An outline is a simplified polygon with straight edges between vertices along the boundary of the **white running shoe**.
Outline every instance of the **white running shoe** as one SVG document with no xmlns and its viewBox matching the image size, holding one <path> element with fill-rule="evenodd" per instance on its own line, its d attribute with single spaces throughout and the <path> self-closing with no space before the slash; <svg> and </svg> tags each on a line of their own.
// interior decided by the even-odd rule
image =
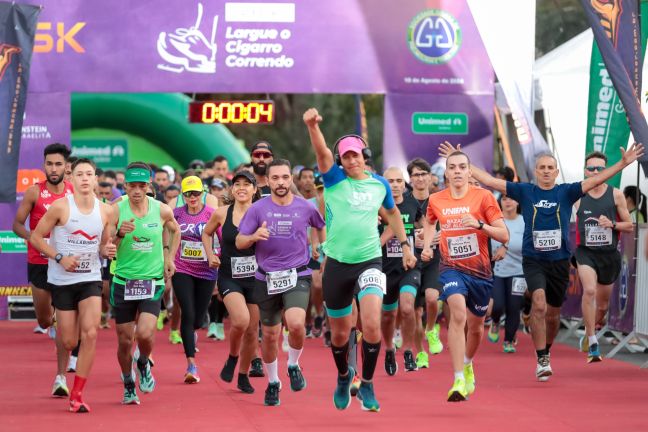
<svg viewBox="0 0 648 432">
<path fill-rule="evenodd" d="M 73 355 L 70 355 L 67 367 L 67 372 L 72 373 L 76 372 L 76 368 L 78 359 L 78 357 Z"/>
<path fill-rule="evenodd" d="M 33 330 L 34 333 L 37 334 L 45 334 L 49 331 L 45 328 L 43 328 L 39 325 L 37 325 Z"/>
<path fill-rule="evenodd" d="M 69 390 L 67 386 L 66 379 L 65 375 L 57 375 L 54 382 L 52 390 L 52 396 L 57 397 L 65 397 L 69 396 Z"/>
<path fill-rule="evenodd" d="M 537 379 L 541 382 L 546 382 L 553 373 L 552 369 L 550 365 L 550 359 L 549 355 L 542 355 L 537 359 L 536 375 Z"/>
</svg>

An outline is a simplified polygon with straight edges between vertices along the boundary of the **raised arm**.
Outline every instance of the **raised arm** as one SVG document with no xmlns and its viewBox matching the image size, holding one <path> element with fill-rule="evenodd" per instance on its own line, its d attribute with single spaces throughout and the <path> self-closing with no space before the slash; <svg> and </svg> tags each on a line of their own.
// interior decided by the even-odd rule
<svg viewBox="0 0 648 432">
<path fill-rule="evenodd" d="M 487 187 L 498 191 L 506 195 L 506 181 L 504 180 L 495 178 L 486 171 L 471 163 L 470 168 L 472 175 L 478 182 Z M 452 144 L 446 141 L 439 145 L 439 155 L 446 158 L 455 151 L 461 151 L 461 144 L 457 144 L 456 149 Z"/>
<path fill-rule="evenodd" d="M 319 127 L 319 123 L 323 120 L 316 108 L 310 108 L 304 113 L 303 118 L 304 122 L 307 126 L 312 146 L 315 153 L 320 173 L 325 173 L 329 171 L 334 162 L 333 154 L 327 146 L 323 135 Z"/>
<path fill-rule="evenodd" d="M 622 146 L 620 149 L 623 158 L 613 165 L 607 168 L 593 177 L 590 177 L 581 182 L 583 195 L 614 176 L 619 172 L 642 156 L 644 152 L 644 145 L 635 142 L 627 151 Z"/>
</svg>

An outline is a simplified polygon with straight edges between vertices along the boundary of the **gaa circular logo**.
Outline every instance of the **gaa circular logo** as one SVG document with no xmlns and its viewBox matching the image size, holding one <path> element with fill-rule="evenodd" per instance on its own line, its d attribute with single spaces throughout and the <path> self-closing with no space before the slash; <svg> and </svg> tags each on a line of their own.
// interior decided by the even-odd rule
<svg viewBox="0 0 648 432">
<path fill-rule="evenodd" d="M 624 316 L 628 305 L 628 291 L 629 273 L 629 269 L 626 256 L 623 257 L 621 272 L 618 301 L 620 316 Z"/>
<path fill-rule="evenodd" d="M 447 62 L 457 54 L 462 42 L 462 34 L 458 22 L 452 15 L 445 11 L 434 9 L 419 13 L 411 22 L 408 28 L 407 43 L 414 56 L 425 63 L 432 64 L 442 64 Z"/>
</svg>

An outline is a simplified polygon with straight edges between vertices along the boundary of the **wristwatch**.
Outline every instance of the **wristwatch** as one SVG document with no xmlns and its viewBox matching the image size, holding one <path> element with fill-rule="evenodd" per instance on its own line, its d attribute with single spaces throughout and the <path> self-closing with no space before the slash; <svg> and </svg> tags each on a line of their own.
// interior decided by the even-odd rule
<svg viewBox="0 0 648 432">
<path fill-rule="evenodd" d="M 401 241 L 400 243 L 401 247 L 405 246 L 405 245 L 409 246 L 409 244 L 410 246 L 409 241 L 405 240 L 406 241 Z"/>
<path fill-rule="evenodd" d="M 60 262 L 63 257 L 64 256 L 60 253 L 57 253 L 54 259 L 55 259 L 56 263 L 60 263 Z"/>
<path fill-rule="evenodd" d="M 616 230 L 617 224 L 616 220 L 615 222 L 614 220 L 612 224 L 612 229 L 615 230 Z"/>
<path fill-rule="evenodd" d="M 483 228 L 484 224 L 484 222 L 480 220 L 477 222 L 479 223 L 479 227 L 476 229 L 481 230 Z"/>
</svg>

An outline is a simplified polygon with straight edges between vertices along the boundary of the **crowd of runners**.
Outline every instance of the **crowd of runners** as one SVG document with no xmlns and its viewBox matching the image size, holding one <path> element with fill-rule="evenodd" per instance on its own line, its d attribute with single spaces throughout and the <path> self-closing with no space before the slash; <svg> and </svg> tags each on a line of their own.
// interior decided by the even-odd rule
<svg viewBox="0 0 648 432">
<path fill-rule="evenodd" d="M 200 382 L 196 330 L 206 327 L 208 337 L 228 341 L 230 354 L 222 360 L 221 378 L 247 394 L 256 393 L 250 377 L 267 377 L 264 404 L 279 406 L 281 386 L 278 349 L 286 350 L 290 390 L 297 392 L 308 387 L 300 362 L 306 337 L 322 337 L 330 348 L 338 375 L 330 377 L 334 407 L 345 410 L 356 396 L 364 410 L 380 411 L 379 390 L 374 388 L 373 379 L 384 343 L 384 370 L 393 377 L 400 366 L 408 373 L 430 366 L 430 356 L 449 348 L 452 373 L 447 401 L 466 401 L 476 388 L 475 358 L 489 317 L 488 340 L 498 343 L 503 320 L 503 352 L 514 354 L 521 313 L 528 323 L 537 355 L 529 364 L 529 379 L 547 381 L 552 375 L 551 348 L 559 329 L 560 310 L 569 282 L 570 265 L 577 266 L 583 289 L 582 308 L 586 332 L 580 343 L 589 364 L 602 361 L 595 330 L 604 323 L 612 286 L 620 272 L 619 233 L 635 229 L 624 193 L 604 183 L 644 153 L 640 143 L 623 150 L 621 161 L 609 166 L 605 154 L 595 152 L 585 157 L 584 181 L 557 185 L 558 165 L 551 153 L 536 156 L 534 183 L 517 183 L 512 169 L 506 167 L 494 176 L 474 165 L 458 144 L 441 143 L 438 154 L 446 162 L 444 175 L 434 175 L 429 162 L 417 157 L 405 167 L 388 167 L 381 176 L 372 170 L 371 151 L 361 136 L 347 135 L 327 144 L 319 126 L 323 119 L 315 108 L 302 115 L 318 165 L 299 168 L 276 156 L 270 143 L 262 140 L 250 149 L 251 162 L 232 169 L 222 155 L 209 162 L 193 161 L 185 172 L 134 161 L 122 172 L 102 171 L 89 159 L 71 157 L 69 148 L 60 143 L 48 145 L 43 153 L 46 180 L 28 188 L 15 217 L 13 231 L 28 242 L 28 273 L 39 331 L 49 331 L 56 344 L 57 368 L 51 395 L 68 398 L 71 412 L 90 412 L 82 394 L 92 367 L 99 328 L 115 327 L 118 342 L 117 355 L 125 404 L 140 404 L 138 393 L 154 392 L 156 384 L 152 369 L 157 331 L 169 325 L 171 343 L 182 343 L 187 364 L 179 379 L 191 385 Z M 569 243 L 569 228 L 574 208 L 578 232 L 575 246 Z M 75 371 L 71 391 L 66 381 L 67 371 Z M 447 340 L 441 341 L 441 323 L 447 326 Z M 229 315 L 227 336 L 222 322 Z"/>
</svg>

